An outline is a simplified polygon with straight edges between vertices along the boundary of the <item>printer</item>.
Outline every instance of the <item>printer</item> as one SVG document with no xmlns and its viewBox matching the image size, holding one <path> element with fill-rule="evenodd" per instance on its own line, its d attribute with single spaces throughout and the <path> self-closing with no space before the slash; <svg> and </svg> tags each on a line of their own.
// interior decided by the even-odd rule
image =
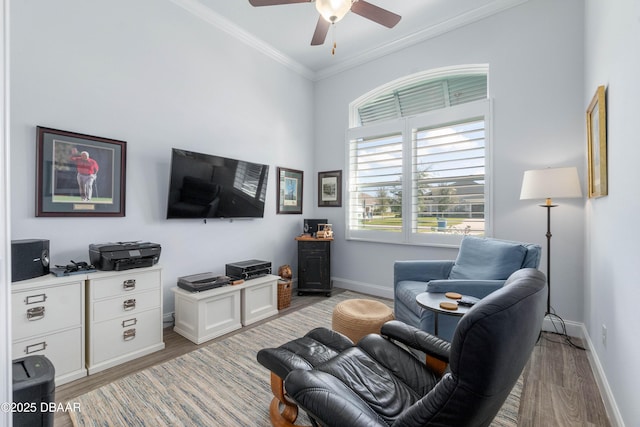
<svg viewBox="0 0 640 427">
<path fill-rule="evenodd" d="M 97 244 L 89 244 L 89 251 L 90 261 L 98 270 L 116 270 L 116 271 L 153 266 L 159 261 L 161 250 L 161 246 L 157 243 L 134 241 L 129 242 L 121 242 Z"/>
</svg>

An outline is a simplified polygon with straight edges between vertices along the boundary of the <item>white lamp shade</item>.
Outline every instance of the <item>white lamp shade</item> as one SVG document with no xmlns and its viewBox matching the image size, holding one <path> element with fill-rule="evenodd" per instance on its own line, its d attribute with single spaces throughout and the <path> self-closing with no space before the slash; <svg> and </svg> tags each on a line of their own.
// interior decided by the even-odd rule
<svg viewBox="0 0 640 427">
<path fill-rule="evenodd" d="M 318 11 L 323 17 L 326 20 L 331 23 L 339 22 L 343 17 L 347 14 L 351 8 L 352 0 L 315 0 L 316 6 Z"/>
<path fill-rule="evenodd" d="M 580 183 L 576 167 L 567 167 L 563 168 L 551 168 L 536 170 L 529 170 L 524 172 L 520 198 L 521 200 L 530 199 L 575 198 L 582 197 Z"/>
</svg>

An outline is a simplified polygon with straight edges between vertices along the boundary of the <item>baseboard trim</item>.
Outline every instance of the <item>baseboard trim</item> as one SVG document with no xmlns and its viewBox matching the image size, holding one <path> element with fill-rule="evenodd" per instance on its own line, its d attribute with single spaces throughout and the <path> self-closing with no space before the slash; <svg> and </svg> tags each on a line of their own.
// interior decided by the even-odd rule
<svg viewBox="0 0 640 427">
<path fill-rule="evenodd" d="M 595 352 L 593 343 L 584 324 L 580 324 L 582 329 L 583 340 L 587 349 L 587 355 L 591 369 L 602 397 L 606 412 L 612 427 L 626 427 L 622 417 L 605 374 L 604 369 L 598 357 L 597 352 Z"/>
<path fill-rule="evenodd" d="M 583 324 L 578 322 L 566 320 L 561 321 L 554 316 L 546 316 L 543 322 L 543 331 L 550 332 L 559 333 L 563 333 L 563 329 L 562 322 L 566 330 L 567 335 L 571 337 L 576 337 L 581 339 L 585 339 L 584 334 L 586 331 Z"/>
<path fill-rule="evenodd" d="M 379 297 L 393 299 L 393 289 L 385 286 L 375 285 L 367 283 L 332 277 L 333 287 L 344 289 Z"/>
</svg>

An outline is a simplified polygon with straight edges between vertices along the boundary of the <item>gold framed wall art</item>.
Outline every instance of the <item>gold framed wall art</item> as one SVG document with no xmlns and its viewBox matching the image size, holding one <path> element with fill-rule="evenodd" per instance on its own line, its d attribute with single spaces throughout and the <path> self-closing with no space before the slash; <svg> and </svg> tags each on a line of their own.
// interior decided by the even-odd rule
<svg viewBox="0 0 640 427">
<path fill-rule="evenodd" d="M 605 86 L 602 85 L 598 87 L 594 96 L 586 111 L 587 134 L 588 148 L 588 194 L 589 198 L 594 198 L 604 196 L 608 194 L 608 185 L 606 123 L 606 95 Z"/>
</svg>

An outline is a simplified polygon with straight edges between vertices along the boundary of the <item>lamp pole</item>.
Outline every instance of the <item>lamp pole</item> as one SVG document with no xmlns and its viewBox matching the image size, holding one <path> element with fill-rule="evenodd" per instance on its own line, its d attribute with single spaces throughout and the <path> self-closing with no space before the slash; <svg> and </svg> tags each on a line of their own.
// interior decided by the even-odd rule
<svg viewBox="0 0 640 427">
<path fill-rule="evenodd" d="M 547 242 L 547 281 L 548 287 L 547 304 L 547 308 L 546 315 L 551 313 L 550 308 L 551 290 L 550 267 L 551 257 L 550 253 L 551 247 L 551 236 L 552 238 L 551 229 L 551 208 L 559 206 L 551 204 L 551 199 L 547 199 L 547 203 L 539 206 L 547 208 L 547 230 L 546 234 Z"/>
</svg>

